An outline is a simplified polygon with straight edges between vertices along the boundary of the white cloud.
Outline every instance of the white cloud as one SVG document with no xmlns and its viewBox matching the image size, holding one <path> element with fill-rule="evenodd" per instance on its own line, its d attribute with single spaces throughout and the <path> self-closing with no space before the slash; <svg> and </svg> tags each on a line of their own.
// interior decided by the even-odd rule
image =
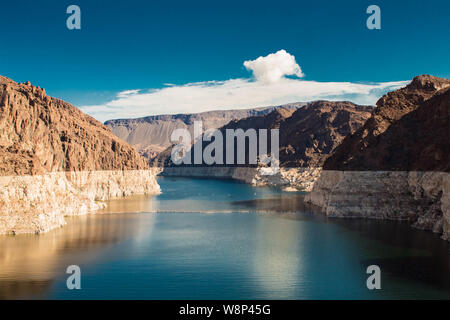
<svg viewBox="0 0 450 320">
<path fill-rule="evenodd" d="M 295 102 L 309 101 L 321 99 L 334 100 L 348 100 L 360 104 L 374 105 L 378 98 L 385 93 L 406 85 L 406 81 L 367 84 L 346 82 L 321 82 L 290 79 L 282 79 L 276 83 L 268 84 L 257 81 L 253 81 L 246 79 L 233 79 L 225 81 L 215 81 L 201 82 L 149 90 L 127 95 L 119 93 L 116 98 L 101 105 L 85 106 L 81 107 L 82 110 L 101 121 L 112 119 L 140 117 L 161 114 L 196 113 L 211 110 L 239 109 L 278 105 Z"/>
<path fill-rule="evenodd" d="M 294 56 L 288 53 L 284 50 L 279 50 L 278 52 L 270 54 L 264 57 L 261 56 L 254 60 L 250 60 L 243 62 L 246 69 L 253 72 L 253 74 L 257 81 L 261 81 L 268 84 L 277 82 L 288 75 L 294 75 L 300 78 L 304 76 L 300 67 L 297 63 Z"/>
<path fill-rule="evenodd" d="M 368 84 L 345 82 L 320 82 L 286 78 L 286 75 L 304 76 L 294 57 L 284 50 L 281 50 L 265 57 L 260 57 L 255 60 L 244 62 L 244 66 L 254 74 L 256 80 L 248 79 L 232 79 L 224 81 L 207 81 L 181 85 L 167 84 L 160 89 L 140 90 L 128 90 L 119 92 L 115 98 L 101 105 L 81 106 L 82 111 L 102 121 L 120 118 L 134 118 L 161 114 L 194 113 L 213 110 L 240 109 L 278 105 L 296 102 L 304 102 L 321 99 L 334 100 L 348 100 L 358 104 L 374 105 L 377 100 L 385 93 L 406 85 L 406 81 L 375 83 Z"/>
<path fill-rule="evenodd" d="M 132 90 L 126 90 L 118 93 L 117 96 L 119 98 L 126 98 L 133 95 L 138 94 L 140 91 L 140 89 L 136 89 Z"/>
</svg>

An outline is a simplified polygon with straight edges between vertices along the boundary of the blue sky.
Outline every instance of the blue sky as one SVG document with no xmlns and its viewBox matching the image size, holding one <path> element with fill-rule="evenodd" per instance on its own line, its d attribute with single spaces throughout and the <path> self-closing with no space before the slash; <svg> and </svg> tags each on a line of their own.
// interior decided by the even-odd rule
<svg viewBox="0 0 450 320">
<path fill-rule="evenodd" d="M 283 50 L 294 57 L 304 75 L 301 81 L 327 82 L 376 83 L 408 80 L 416 75 L 425 73 L 450 78 L 450 2 L 446 0 L 410 1 L 300 1 L 231 0 L 223 1 L 154 1 L 44 0 L 17 0 L 3 3 L 0 12 L 0 25 L 2 32 L 0 56 L 0 73 L 17 81 L 29 81 L 46 89 L 49 94 L 66 100 L 78 106 L 103 105 L 118 99 L 119 92 L 138 89 L 141 94 L 167 87 L 166 83 L 184 87 L 194 83 L 212 81 L 226 81 L 233 79 L 251 80 L 254 74 L 244 66 L 243 62 Z M 79 4 L 82 14 L 82 30 L 71 31 L 66 28 L 66 7 L 71 4 Z M 380 5 L 382 30 L 370 30 L 366 28 L 366 8 L 372 4 Z M 103 121 L 109 116 L 122 116 L 127 109 L 134 108 L 124 104 L 120 113 L 91 112 Z M 131 117 L 142 115 L 146 112 L 161 113 L 161 109 L 149 109 L 131 113 Z M 180 91 L 159 91 L 158 104 L 164 96 Z M 184 109 L 169 105 L 163 107 L 170 113 Z M 390 86 L 382 86 L 373 92 L 380 94 Z M 228 82 L 223 89 L 233 95 Z M 221 108 L 220 103 L 210 108 Z M 144 98 L 154 99 L 148 95 Z"/>
</svg>

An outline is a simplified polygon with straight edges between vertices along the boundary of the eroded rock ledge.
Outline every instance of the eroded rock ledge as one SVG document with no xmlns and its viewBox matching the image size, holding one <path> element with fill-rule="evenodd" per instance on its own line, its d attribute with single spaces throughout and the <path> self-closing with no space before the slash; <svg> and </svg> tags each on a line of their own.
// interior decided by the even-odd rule
<svg viewBox="0 0 450 320">
<path fill-rule="evenodd" d="M 410 221 L 415 228 L 432 231 L 441 235 L 443 239 L 450 240 L 450 174 L 446 172 L 390 171 L 346 171 L 324 170 L 310 193 L 305 197 L 305 201 L 320 207 L 325 214 L 330 217 L 367 218 Z"/>
<path fill-rule="evenodd" d="M 151 170 L 126 170 L 124 171 L 103 171 L 53 172 L 40 175 L 6 176 L 0 176 L 0 206 L 2 210 L 0 217 L 0 234 L 38 233 L 47 231 L 66 224 L 64 216 L 87 214 L 105 206 L 103 201 L 111 198 L 139 194 L 156 194 L 160 192 L 160 188 L 155 179 L 155 173 Z"/>
</svg>

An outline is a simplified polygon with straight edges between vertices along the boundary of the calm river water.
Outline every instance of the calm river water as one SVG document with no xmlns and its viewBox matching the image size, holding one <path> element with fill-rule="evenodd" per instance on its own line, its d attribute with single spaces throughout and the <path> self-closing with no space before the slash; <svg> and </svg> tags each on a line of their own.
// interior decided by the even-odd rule
<svg viewBox="0 0 450 320">
<path fill-rule="evenodd" d="M 348 219 L 329 219 L 320 214 L 313 214 L 312 209 L 302 204 L 302 194 L 286 192 L 276 188 L 258 188 L 232 181 L 180 178 L 158 178 L 163 194 L 151 197 L 142 196 L 110 201 L 107 209 L 97 215 L 69 218 L 67 226 L 41 235 L 0 236 L 0 299 L 55 299 L 373 299 L 450 298 L 450 244 L 431 233 L 411 229 L 407 223 Z M 373 264 L 380 265 L 382 290 L 368 290 L 366 286 L 366 267 Z M 81 290 L 68 290 L 66 284 L 68 265 L 78 265 L 81 269 Z"/>
</svg>

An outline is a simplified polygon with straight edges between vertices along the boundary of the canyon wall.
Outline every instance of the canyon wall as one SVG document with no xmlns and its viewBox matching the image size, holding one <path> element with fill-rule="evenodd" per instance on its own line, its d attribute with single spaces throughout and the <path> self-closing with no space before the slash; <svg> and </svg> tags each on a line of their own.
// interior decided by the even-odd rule
<svg viewBox="0 0 450 320">
<path fill-rule="evenodd" d="M 334 171 L 328 170 L 322 172 L 320 177 L 314 186 L 312 192 L 305 196 L 305 201 L 321 207 L 323 212 L 329 217 L 358 218 L 367 218 L 410 221 L 413 227 L 423 230 L 429 230 L 442 235 L 442 239 L 450 239 L 450 174 L 445 172 L 390 171 Z"/>
<path fill-rule="evenodd" d="M 19 84 L 5 77 L 0 76 L 0 177 L 0 234 L 36 233 L 44 232 L 65 224 L 64 216 L 84 214 L 94 211 L 103 206 L 102 201 L 115 197 L 133 194 L 154 194 L 160 191 L 155 178 L 156 173 L 150 168 L 146 160 L 136 152 L 134 148 L 118 138 L 105 126 L 68 103 L 58 99 L 47 96 L 44 89 L 32 85 L 28 82 Z"/>
<path fill-rule="evenodd" d="M 424 75 L 417 77 L 406 87 L 387 94 L 379 100 L 372 117 L 356 132 L 346 137 L 324 164 L 323 170 L 311 193 L 306 196 L 306 201 L 318 206 L 330 217 L 355 217 L 409 221 L 415 228 L 432 231 L 441 235 L 443 239 L 450 240 L 450 122 L 450 80 Z"/>
<path fill-rule="evenodd" d="M 264 116 L 255 116 L 233 121 L 219 129 L 226 142 L 226 130 L 230 129 L 235 130 L 240 129 L 244 130 L 253 129 L 257 131 L 261 129 L 279 129 L 279 157 L 280 167 L 278 171 L 268 167 L 236 165 L 232 166 L 212 165 L 203 164 L 199 165 L 176 165 L 171 162 L 171 148 L 166 149 L 155 158 L 154 164 L 163 167 L 163 175 L 173 175 L 236 179 L 248 183 L 259 186 L 264 185 L 282 186 L 294 190 L 311 191 L 312 187 L 319 176 L 324 161 L 347 135 L 359 129 L 370 116 L 373 108 L 369 106 L 361 106 L 348 102 L 315 101 L 295 109 L 281 107 Z M 244 153 L 246 159 L 249 164 L 249 146 L 247 142 Z M 195 146 L 189 156 L 193 164 Z M 207 147 L 208 142 L 203 142 L 200 151 Z M 228 150 L 224 148 L 223 153 L 225 159 Z M 269 151 L 271 144 L 269 140 L 267 143 Z M 236 145 L 233 155 L 237 154 Z"/>
</svg>

